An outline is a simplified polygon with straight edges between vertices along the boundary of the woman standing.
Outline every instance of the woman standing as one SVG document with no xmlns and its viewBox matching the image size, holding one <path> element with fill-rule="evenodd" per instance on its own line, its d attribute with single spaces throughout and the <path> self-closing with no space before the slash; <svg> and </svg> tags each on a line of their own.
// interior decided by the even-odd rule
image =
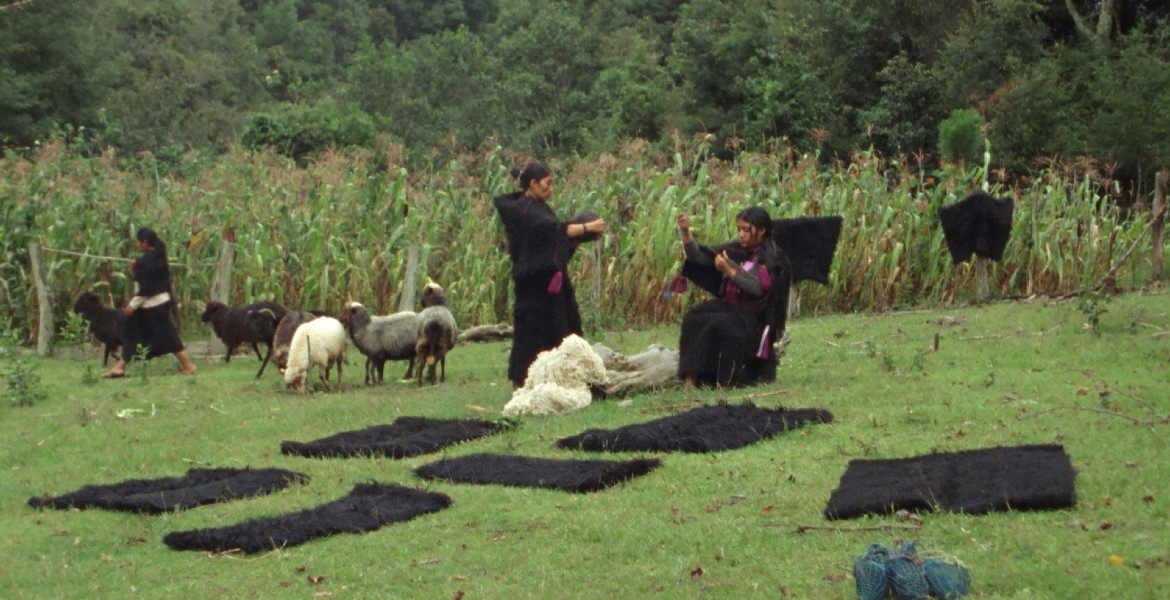
<svg viewBox="0 0 1170 600">
<path fill-rule="evenodd" d="M 569 223 L 560 221 L 547 203 L 553 194 L 552 172 L 541 163 L 531 163 L 522 169 L 513 169 L 512 174 L 518 181 L 519 191 L 497 197 L 493 202 L 505 229 L 511 261 L 515 301 L 513 309 L 514 332 L 507 376 L 516 388 L 523 385 L 529 367 L 539 353 L 556 347 L 570 334 L 582 334 L 581 320 L 573 286 L 568 274 L 568 263 L 578 243 L 591 240 L 605 231 L 605 221 L 599 218 L 582 223 Z"/>
<path fill-rule="evenodd" d="M 786 323 L 791 268 L 786 257 L 772 239 L 772 221 L 763 207 L 744 209 L 736 218 L 737 240 L 715 248 L 700 246 L 691 235 L 689 215 L 678 215 L 678 225 L 682 232 L 686 259 L 682 273 L 701 287 L 715 294 L 717 298 L 695 306 L 684 315 L 681 331 L 679 376 L 688 387 L 701 385 L 734 386 L 773 381 L 778 361 L 771 345 L 783 335 Z"/>
<path fill-rule="evenodd" d="M 168 259 L 165 244 L 153 229 L 143 227 L 136 233 L 136 244 L 142 256 L 131 264 L 135 288 L 134 294 L 123 309 L 127 317 L 125 326 L 122 358 L 110 370 L 102 374 L 104 378 L 124 378 L 126 365 L 134 359 L 140 347 L 146 349 L 146 359 L 173 353 L 179 360 L 182 374 L 191 375 L 197 370 L 188 357 L 171 316 L 171 309 L 173 302 Z"/>
</svg>

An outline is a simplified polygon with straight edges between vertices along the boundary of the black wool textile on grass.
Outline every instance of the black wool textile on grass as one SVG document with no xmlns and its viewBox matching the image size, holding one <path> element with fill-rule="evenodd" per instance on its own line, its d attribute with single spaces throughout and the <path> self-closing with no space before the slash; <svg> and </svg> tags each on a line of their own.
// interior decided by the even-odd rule
<svg viewBox="0 0 1170 600">
<path fill-rule="evenodd" d="M 834 417 L 830 412 L 819 409 L 772 409 L 758 407 L 750 403 L 739 405 L 722 404 L 700 407 L 680 414 L 610 430 L 602 429 L 590 429 L 580 434 L 558 440 L 556 445 L 561 448 L 601 452 L 682 452 L 705 453 L 739 448 L 812 423 L 831 423 Z"/>
<path fill-rule="evenodd" d="M 829 276 L 842 227 L 843 217 L 839 216 L 807 217 L 773 220 L 772 237 L 776 244 L 788 257 L 791 268 L 791 279 L 793 283 L 805 280 L 812 280 L 826 285 L 830 283 Z"/>
<path fill-rule="evenodd" d="M 1073 507 L 1076 503 L 1075 472 L 1068 456 L 1061 445 L 1033 445 L 1029 446 L 1003 447 L 927 455 L 903 459 L 851 460 L 836 489 L 832 493 L 823 514 L 828 519 L 847 519 L 869 514 L 890 514 L 902 509 L 916 511 L 939 509 L 950 512 L 978 515 L 994 511 L 1021 510 L 1053 510 Z"/>
<path fill-rule="evenodd" d="M 306 475 L 281 469 L 236 469 L 232 468 L 212 469 L 192 468 L 182 477 L 150 479 L 134 479 L 114 484 L 85 486 L 73 492 L 53 497 L 32 497 L 27 503 L 34 508 L 80 509 L 93 508 L 155 514 L 237 499 L 269 494 L 284 488 L 295 482 L 302 483 L 309 479 Z"/>
<path fill-rule="evenodd" d="M 624 461 L 548 459 L 496 454 L 482 453 L 461 457 L 441 460 L 415 469 L 416 474 L 425 479 L 439 479 L 460 483 L 493 484 L 521 487 L 532 487 L 553 489 L 576 493 L 594 492 L 629 479 L 643 475 L 660 466 L 661 461 L 655 458 Z"/>
<path fill-rule="evenodd" d="M 349 495 L 318 507 L 283 516 L 259 518 L 224 527 L 172 532 L 164 536 L 164 542 L 173 549 L 224 552 L 237 550 L 247 553 L 297 546 L 313 539 L 341 533 L 361 533 L 375 530 L 387 524 L 407 521 L 423 514 L 437 512 L 446 508 L 452 503 L 448 495 L 389 484 L 369 483 L 355 485 Z"/>
<path fill-rule="evenodd" d="M 333 458 L 381 456 L 393 458 L 405 458 L 434 452 L 451 445 L 495 434 L 502 430 L 502 425 L 487 421 L 476 420 L 438 419 L 404 416 L 395 420 L 393 424 L 374 426 L 361 430 L 347 431 L 306 443 L 287 441 L 281 443 L 281 454 L 320 458 Z"/>
<path fill-rule="evenodd" d="M 947 245 L 954 265 L 965 261 L 973 254 L 989 258 L 998 262 L 1002 260 L 1004 251 L 1010 237 L 1013 214 L 1013 199 L 1009 197 L 996 199 L 983 190 L 978 190 L 961 201 L 939 208 L 937 212 L 940 219 Z"/>
</svg>

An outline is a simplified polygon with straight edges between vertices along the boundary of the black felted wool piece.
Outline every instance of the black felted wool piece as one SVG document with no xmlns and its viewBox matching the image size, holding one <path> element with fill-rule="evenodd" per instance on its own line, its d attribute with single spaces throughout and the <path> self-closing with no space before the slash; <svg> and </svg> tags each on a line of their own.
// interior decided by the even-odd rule
<svg viewBox="0 0 1170 600">
<path fill-rule="evenodd" d="M 556 445 L 561 448 L 601 452 L 682 452 L 705 453 L 739 448 L 812 423 L 832 423 L 833 417 L 830 412 L 818 409 L 772 409 L 758 407 L 750 403 L 739 405 L 720 404 L 701 407 L 679 414 L 640 424 L 630 425 L 611 430 L 601 429 L 590 429 L 580 434 L 558 440 Z"/>
<path fill-rule="evenodd" d="M 787 256 L 791 264 L 792 281 L 812 280 L 825 284 L 829 283 L 829 275 L 842 227 L 843 217 L 839 216 L 808 217 L 773 220 L 772 236 L 776 244 Z"/>
<path fill-rule="evenodd" d="M 965 261 L 973 254 L 1000 261 L 1010 237 L 1014 202 L 1010 197 L 996 199 L 984 190 L 977 190 L 961 201 L 939 208 L 937 212 L 941 222 L 948 249 L 952 256 L 953 264 L 958 264 Z"/>
<path fill-rule="evenodd" d="M 395 420 L 393 424 L 376 426 L 361 430 L 349 431 L 305 443 L 286 441 L 281 443 L 282 454 L 318 458 L 366 456 L 384 456 L 392 458 L 404 458 L 434 452 L 447 446 L 497 433 L 503 428 L 501 424 L 479 420 L 451 420 L 404 416 Z"/>
<path fill-rule="evenodd" d="M 227 527 L 171 532 L 164 537 L 164 543 L 176 550 L 198 550 L 216 552 L 239 551 L 253 553 L 299 545 L 316 538 L 342 533 L 361 533 L 375 530 L 386 524 L 407 521 L 417 516 L 442 510 L 452 504 L 448 495 L 389 484 L 369 483 L 356 485 L 347 496 L 315 508 L 277 517 L 258 518 Z"/>
<path fill-rule="evenodd" d="M 34 508 L 80 509 L 93 508 L 155 514 L 241 498 L 269 494 L 284 488 L 295 482 L 305 482 L 309 478 L 305 475 L 281 469 L 237 469 L 233 468 L 211 469 L 192 468 L 182 477 L 150 479 L 134 479 L 114 484 L 85 486 L 73 492 L 55 497 L 33 497 L 27 502 Z"/>
<path fill-rule="evenodd" d="M 626 480 L 643 475 L 660 466 L 661 461 L 655 458 L 624 461 L 548 459 L 496 454 L 483 453 L 442 460 L 414 469 L 417 475 L 426 479 L 439 479 L 460 483 L 495 484 L 519 487 L 537 487 L 580 493 L 597 491 Z"/>
<path fill-rule="evenodd" d="M 832 492 L 824 513 L 827 519 L 846 519 L 868 514 L 890 514 L 902 509 L 915 511 L 939 509 L 950 512 L 973 514 L 1012 510 L 1053 510 L 1073 507 L 1076 503 L 1075 472 L 1068 456 L 1061 445 L 1034 445 L 1030 446 L 1003 447 L 927 455 L 902 459 L 867 460 L 857 459 L 850 461 L 837 489 Z"/>
</svg>

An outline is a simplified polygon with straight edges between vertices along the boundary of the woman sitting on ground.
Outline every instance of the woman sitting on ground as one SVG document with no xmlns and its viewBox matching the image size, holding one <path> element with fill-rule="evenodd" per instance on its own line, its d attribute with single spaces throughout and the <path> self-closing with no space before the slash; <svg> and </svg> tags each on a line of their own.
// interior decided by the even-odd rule
<svg viewBox="0 0 1170 600">
<path fill-rule="evenodd" d="M 173 301 L 168 258 L 165 244 L 153 229 L 144 227 L 138 230 L 136 237 L 137 247 L 143 255 L 131 264 L 135 288 L 134 294 L 123 309 L 127 316 L 124 334 L 125 343 L 122 347 L 122 358 L 110 370 L 103 374 L 104 379 L 124 377 L 126 365 L 135 358 L 140 348 L 146 350 L 146 359 L 173 353 L 179 360 L 182 374 L 189 375 L 195 372 L 196 368 L 189 359 L 171 316 Z"/>
<path fill-rule="evenodd" d="M 728 387 L 774 381 L 778 360 L 772 345 L 784 334 L 791 272 L 787 258 L 771 239 L 772 221 L 764 207 L 752 207 L 741 212 L 736 218 L 737 240 L 714 248 L 699 245 L 691 235 L 689 215 L 682 214 L 678 218 L 686 255 L 683 274 L 702 288 L 714 293 L 718 297 L 691 308 L 684 316 L 681 330 L 679 376 L 688 387 L 703 385 Z"/>
</svg>

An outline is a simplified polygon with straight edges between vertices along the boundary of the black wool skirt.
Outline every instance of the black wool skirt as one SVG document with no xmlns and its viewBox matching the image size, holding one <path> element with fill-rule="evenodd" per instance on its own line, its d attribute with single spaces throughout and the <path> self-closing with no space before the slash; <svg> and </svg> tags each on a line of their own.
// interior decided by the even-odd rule
<svg viewBox="0 0 1170 600">
<path fill-rule="evenodd" d="M 732 304 L 716 299 L 695 306 L 684 315 L 679 343 L 680 353 L 679 376 L 694 372 L 703 385 L 731 387 L 774 381 L 778 362 L 771 347 L 765 360 L 757 358 L 764 327 L 761 317 L 745 304 Z"/>
<path fill-rule="evenodd" d="M 126 319 L 125 330 L 125 338 L 127 342 L 123 347 L 123 359 L 129 363 L 137 354 L 140 346 L 146 350 L 145 358 L 149 360 L 156 357 L 181 351 L 184 347 L 171 315 L 172 303 L 168 303 L 157 307 L 137 309 Z"/>
</svg>

